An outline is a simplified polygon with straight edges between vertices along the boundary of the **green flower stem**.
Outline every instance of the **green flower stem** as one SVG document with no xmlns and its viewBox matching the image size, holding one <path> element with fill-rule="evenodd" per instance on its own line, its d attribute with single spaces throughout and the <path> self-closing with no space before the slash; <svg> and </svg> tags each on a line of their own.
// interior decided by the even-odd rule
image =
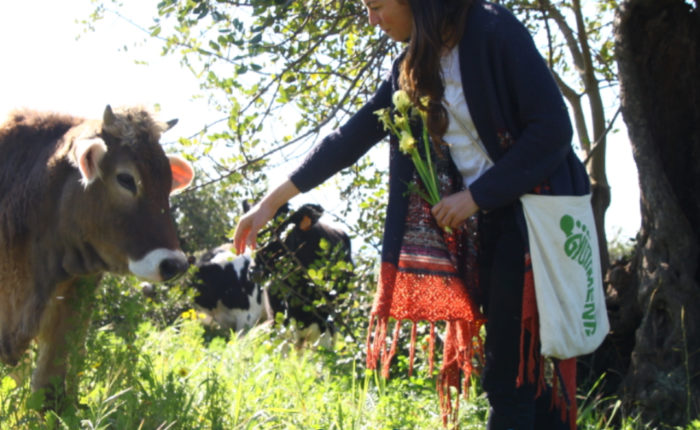
<svg viewBox="0 0 700 430">
<path fill-rule="evenodd" d="M 439 192 L 437 184 L 437 178 L 433 168 L 433 164 L 431 158 L 430 148 L 429 145 L 428 132 L 427 128 L 424 123 L 423 130 L 423 139 L 429 173 L 430 185 L 429 185 L 431 193 L 436 199 L 436 204 L 440 199 Z"/>
<path fill-rule="evenodd" d="M 408 186 L 408 191 L 412 193 L 418 194 L 419 196 L 427 202 L 432 205 L 431 200 L 433 199 L 425 193 L 422 189 L 415 184 L 413 183 L 409 183 Z"/>
<path fill-rule="evenodd" d="M 428 194 L 428 198 L 423 197 L 432 205 L 437 204 L 440 200 L 440 196 L 435 183 L 435 177 L 431 173 L 431 169 L 427 167 L 423 159 L 420 158 L 420 155 L 417 150 L 412 150 L 411 154 L 416 170 L 419 175 Z"/>
</svg>

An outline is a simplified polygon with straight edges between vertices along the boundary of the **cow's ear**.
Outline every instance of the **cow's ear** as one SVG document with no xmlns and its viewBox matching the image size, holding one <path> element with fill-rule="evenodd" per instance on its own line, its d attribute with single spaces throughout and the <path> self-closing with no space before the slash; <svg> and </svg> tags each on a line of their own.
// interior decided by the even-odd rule
<svg viewBox="0 0 700 430">
<path fill-rule="evenodd" d="M 172 175 L 172 182 L 171 193 L 176 193 L 183 190 L 190 185 L 194 177 L 194 172 L 189 162 L 179 156 L 171 155 L 167 157 L 169 158 Z"/>
<path fill-rule="evenodd" d="M 107 147 L 104 141 L 100 138 L 90 138 L 88 139 L 77 139 L 74 143 L 75 158 L 78 169 L 80 171 L 82 184 L 86 187 L 93 183 L 101 174 L 99 164 L 107 151 Z"/>
</svg>

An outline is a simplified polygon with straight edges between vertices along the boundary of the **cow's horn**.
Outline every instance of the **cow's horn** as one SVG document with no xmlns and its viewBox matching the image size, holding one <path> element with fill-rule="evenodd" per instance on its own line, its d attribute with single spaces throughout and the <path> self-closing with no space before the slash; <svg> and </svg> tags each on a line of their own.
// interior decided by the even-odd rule
<svg viewBox="0 0 700 430">
<path fill-rule="evenodd" d="M 103 124 L 108 126 L 113 124 L 116 120 L 116 118 L 114 114 L 110 105 L 107 105 L 104 112 L 103 117 Z"/>
</svg>

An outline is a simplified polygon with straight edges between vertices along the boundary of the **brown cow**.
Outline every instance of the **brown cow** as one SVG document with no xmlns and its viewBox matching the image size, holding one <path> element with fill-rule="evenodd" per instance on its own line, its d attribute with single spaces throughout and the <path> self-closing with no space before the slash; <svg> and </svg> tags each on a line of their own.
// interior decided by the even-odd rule
<svg viewBox="0 0 700 430">
<path fill-rule="evenodd" d="M 176 123 L 160 123 L 141 107 L 113 111 L 108 105 L 101 120 L 87 120 L 59 114 L 42 114 L 31 111 L 15 111 L 0 128 L 0 360 L 13 366 L 18 362 L 34 337 L 38 343 L 37 363 L 32 378 L 32 389 L 46 389 L 50 398 L 61 399 L 66 388 L 70 397 L 75 395 L 73 381 L 66 380 L 68 350 L 82 345 L 89 320 L 92 299 L 97 281 L 103 272 L 131 273 L 147 280 L 162 281 L 175 277 L 187 269 L 189 263 L 180 248 L 169 210 L 169 194 L 187 187 L 193 178 L 193 169 L 180 157 L 166 156 L 159 142 L 160 135 Z"/>
</svg>

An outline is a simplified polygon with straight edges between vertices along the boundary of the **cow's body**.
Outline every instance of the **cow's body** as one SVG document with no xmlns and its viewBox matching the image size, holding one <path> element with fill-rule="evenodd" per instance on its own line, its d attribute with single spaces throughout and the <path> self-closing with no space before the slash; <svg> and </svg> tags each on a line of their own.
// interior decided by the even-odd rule
<svg viewBox="0 0 700 430">
<path fill-rule="evenodd" d="M 253 262 L 249 254 L 235 256 L 230 245 L 223 245 L 207 253 L 200 258 L 197 264 L 197 269 L 194 286 L 197 290 L 194 303 L 221 327 L 239 332 L 250 329 L 260 321 L 268 319 L 271 313 L 266 293 L 260 284 L 255 282 L 251 278 L 251 271 Z"/>
<path fill-rule="evenodd" d="M 319 261 L 334 263 L 340 260 L 350 262 L 350 242 L 346 233 L 317 221 L 324 210 L 316 205 L 304 205 L 284 221 L 273 234 L 273 239 L 258 251 L 254 264 L 247 255 L 234 256 L 229 246 L 218 247 L 200 260 L 196 301 L 200 307 L 223 327 L 239 331 L 250 326 L 250 322 L 261 321 L 280 313 L 284 314 L 287 320 L 293 320 L 300 325 L 302 330 L 295 332 L 300 341 L 314 341 L 322 336 L 324 346 L 330 346 L 330 335 L 333 331 L 332 304 L 335 296 L 314 283 L 306 271 Z M 337 293 L 346 287 L 347 279 L 342 279 L 333 286 Z M 337 251 L 329 254 L 322 252 L 322 240 L 328 250 Z M 317 302 L 326 303 L 319 306 Z"/>
<path fill-rule="evenodd" d="M 11 365 L 16 364 L 33 339 L 37 338 L 39 347 L 36 367 L 32 379 L 33 389 L 51 388 L 52 380 L 57 378 L 59 394 L 66 371 L 67 338 L 71 337 L 81 344 L 89 312 L 76 312 L 76 304 L 89 305 L 95 285 L 103 272 L 130 273 L 154 281 L 164 281 L 186 270 L 188 262 L 179 247 L 174 225 L 169 214 L 169 194 L 188 185 L 192 178 L 192 168 L 182 159 L 166 156 L 159 143 L 160 134 L 172 125 L 154 121 L 142 108 L 113 112 L 108 106 L 101 120 L 86 120 L 69 116 L 25 111 L 14 112 L 0 128 L 0 360 Z"/>
</svg>

